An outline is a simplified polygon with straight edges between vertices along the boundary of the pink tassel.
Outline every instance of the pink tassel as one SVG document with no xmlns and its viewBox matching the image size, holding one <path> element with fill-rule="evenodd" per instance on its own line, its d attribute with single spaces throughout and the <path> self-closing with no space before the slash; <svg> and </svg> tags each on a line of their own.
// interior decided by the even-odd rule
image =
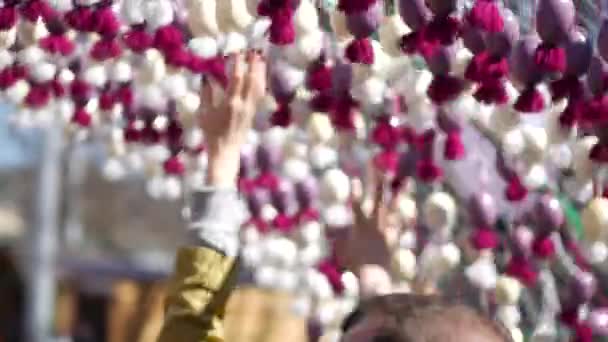
<svg viewBox="0 0 608 342">
<path fill-rule="evenodd" d="M 178 156 L 172 156 L 164 162 L 163 167 L 166 174 L 179 176 L 183 175 L 185 171 L 185 167 L 183 162 L 180 160 Z"/>
<path fill-rule="evenodd" d="M 574 99 L 581 99 L 584 95 L 584 86 L 581 80 L 576 76 L 568 76 L 561 79 L 554 81 L 550 83 L 550 88 L 552 95 L 553 100 L 560 100 L 565 98 Z"/>
<path fill-rule="evenodd" d="M 47 105 L 51 98 L 51 92 L 49 88 L 43 85 L 33 85 L 27 95 L 25 99 L 25 103 L 31 108 L 41 108 Z"/>
<path fill-rule="evenodd" d="M 332 84 L 332 69 L 325 64 L 321 62 L 316 62 L 318 63 L 313 63 L 307 74 L 306 85 L 309 90 L 319 91 L 323 91 L 331 88 Z"/>
<path fill-rule="evenodd" d="M 156 144 L 160 142 L 162 137 L 160 132 L 159 132 L 154 128 L 151 119 L 150 121 L 146 123 L 144 127 L 141 131 L 141 141 L 145 144 L 152 145 Z"/>
<path fill-rule="evenodd" d="M 465 72 L 465 79 L 476 82 L 483 82 L 488 80 L 501 78 L 507 76 L 509 71 L 509 66 L 506 58 L 496 57 L 491 56 L 488 52 L 482 52 L 482 53 L 475 55 L 469 63 Z"/>
<path fill-rule="evenodd" d="M 338 130 L 343 130 L 350 131 L 355 128 L 353 109 L 356 107 L 356 103 L 351 97 L 347 97 L 342 99 L 337 100 L 334 104 L 335 105 L 332 109 L 330 116 L 332 123 Z"/>
<path fill-rule="evenodd" d="M 54 96 L 58 98 L 64 96 L 66 92 L 66 91 L 65 87 L 56 79 L 54 79 L 49 82 L 49 86 Z"/>
<path fill-rule="evenodd" d="M 5 90 L 14 85 L 21 78 L 19 77 L 18 76 L 14 67 L 7 67 L 0 71 L 0 90 Z"/>
<path fill-rule="evenodd" d="M 65 21 L 70 27 L 78 31 L 83 32 L 90 32 L 94 31 L 93 11 L 88 7 L 78 7 L 64 14 Z"/>
<path fill-rule="evenodd" d="M 123 131 L 123 136 L 126 142 L 131 143 L 137 142 L 141 140 L 141 137 L 142 133 L 138 128 L 137 130 L 135 120 L 130 120 L 126 125 L 126 126 Z"/>
<path fill-rule="evenodd" d="M 597 143 L 592 147 L 592 148 L 589 155 L 589 158 L 595 162 L 604 164 L 608 163 L 608 145 L 601 141 Z"/>
<path fill-rule="evenodd" d="M 142 53 L 146 50 L 152 47 L 154 41 L 152 36 L 147 33 L 143 27 L 133 27 L 130 31 L 124 33 L 122 38 L 125 45 L 132 51 L 136 53 Z"/>
<path fill-rule="evenodd" d="M 74 113 L 72 117 L 71 121 L 76 124 L 83 128 L 90 127 L 92 120 L 91 115 L 83 108 L 77 108 Z"/>
<path fill-rule="evenodd" d="M 556 252 L 554 244 L 550 237 L 551 236 L 546 235 L 535 238 L 532 245 L 532 249 L 536 257 L 542 259 L 546 259 L 550 258 L 554 256 Z"/>
<path fill-rule="evenodd" d="M 182 48 L 183 44 L 183 34 L 181 30 L 176 27 L 172 25 L 166 25 L 166 26 L 159 28 L 154 35 L 153 44 L 157 49 L 165 53 L 172 51 L 170 50 L 178 49 Z"/>
<path fill-rule="evenodd" d="M 92 90 L 90 85 L 84 81 L 79 79 L 75 79 L 70 85 L 70 95 L 75 102 L 79 104 L 83 104 L 83 105 L 87 103 L 91 95 Z"/>
<path fill-rule="evenodd" d="M 566 128 L 571 128 L 575 126 L 580 119 L 581 116 L 582 104 L 580 101 L 569 101 L 565 109 L 560 115 L 558 119 L 561 127 Z"/>
<path fill-rule="evenodd" d="M 351 63 L 355 63 L 368 65 L 372 65 L 374 62 L 374 54 L 373 47 L 369 38 L 363 38 L 361 39 L 355 39 L 349 43 L 345 51 L 345 56 Z"/>
<path fill-rule="evenodd" d="M 399 155 L 396 151 L 392 150 L 385 150 L 375 155 L 373 161 L 374 166 L 379 170 L 385 173 L 393 175 L 396 173 L 399 165 Z"/>
<path fill-rule="evenodd" d="M 363 12 L 367 10 L 377 2 L 377 0 L 338 0 L 338 10 L 339 10 L 348 14 L 358 13 Z"/>
<path fill-rule="evenodd" d="M 122 52 L 122 48 L 116 39 L 101 39 L 93 45 L 90 53 L 92 58 L 99 62 L 104 61 L 115 58 L 120 56 Z"/>
<path fill-rule="evenodd" d="M 282 103 L 278 105 L 278 109 L 272 114 L 270 119 L 272 126 L 287 127 L 291 124 L 292 120 L 292 115 L 289 103 Z"/>
<path fill-rule="evenodd" d="M 498 235 L 491 229 L 486 227 L 482 227 L 475 230 L 471 237 L 471 243 L 475 249 L 479 251 L 482 250 L 489 250 L 494 249 L 498 246 L 499 242 Z"/>
<path fill-rule="evenodd" d="M 401 51 L 405 54 L 419 54 L 425 57 L 431 57 L 436 51 L 439 47 L 438 42 L 432 42 L 427 40 L 425 34 L 425 29 L 423 28 L 421 29 L 410 33 L 403 36 L 400 41 L 400 45 Z"/>
<path fill-rule="evenodd" d="M 509 98 L 507 93 L 506 88 L 502 80 L 498 79 L 499 80 L 488 80 L 481 83 L 473 95 L 476 100 L 482 103 L 489 104 L 503 104 L 507 103 Z"/>
<path fill-rule="evenodd" d="M 371 139 L 375 144 L 379 145 L 384 149 L 395 149 L 400 139 L 400 132 L 398 128 L 394 126 L 390 123 L 390 117 L 386 116 L 383 116 L 378 119 L 374 128 L 371 133 Z"/>
<path fill-rule="evenodd" d="M 463 81 L 461 79 L 448 75 L 435 75 L 427 91 L 427 94 L 433 103 L 440 105 L 448 101 L 455 99 L 463 91 L 465 86 Z"/>
<path fill-rule="evenodd" d="M 115 96 L 117 101 L 122 104 L 124 108 L 131 108 L 132 104 L 133 104 L 134 96 L 132 88 L 128 85 L 124 85 L 120 87 L 116 90 Z"/>
<path fill-rule="evenodd" d="M 319 92 L 311 99 L 310 106 L 314 111 L 321 112 L 330 112 L 333 107 L 333 96 L 328 92 Z"/>
<path fill-rule="evenodd" d="M 494 1 L 490 0 L 477 0 L 475 4 L 466 17 L 469 23 L 475 27 L 490 33 L 499 33 L 503 31 L 504 27 L 504 21 L 500 10 Z"/>
<path fill-rule="evenodd" d="M 40 0 L 32 0 L 27 2 L 21 7 L 20 12 L 21 16 L 27 20 L 31 22 L 36 22 L 38 19 L 47 20 L 50 18 L 55 16 L 54 10 L 48 5 L 46 1 Z"/>
<path fill-rule="evenodd" d="M 185 48 L 180 46 L 179 48 L 176 48 L 169 51 L 165 51 L 164 55 L 166 63 L 171 66 L 175 68 L 180 68 L 187 67 L 191 65 L 191 60 L 192 56 Z"/>
<path fill-rule="evenodd" d="M 335 293 L 341 294 L 344 290 L 344 283 L 343 285 L 341 274 L 336 263 L 333 260 L 329 259 L 320 263 L 318 267 L 319 272 L 320 272 L 326 276 L 328 281 L 331 285 Z"/>
<path fill-rule="evenodd" d="M 536 283 L 538 278 L 538 274 L 531 264 L 529 260 L 522 256 L 513 256 L 506 267 L 505 274 L 513 277 L 517 279 L 525 285 L 525 286 L 530 287 L 534 286 Z"/>
<path fill-rule="evenodd" d="M 273 173 L 269 171 L 265 171 L 260 174 L 255 180 L 255 182 L 256 186 L 271 191 L 273 191 L 277 189 L 279 184 L 279 178 Z"/>
<path fill-rule="evenodd" d="M 581 119 L 581 123 L 589 127 L 601 125 L 608 122 L 608 96 L 601 95 L 593 98 L 589 100 L 587 104 L 582 112 Z"/>
<path fill-rule="evenodd" d="M 443 172 L 441 168 L 435 164 L 435 162 L 431 159 L 423 159 L 418 161 L 416 167 L 416 173 L 418 178 L 422 181 L 426 183 L 431 183 L 437 181 L 443 177 Z"/>
<path fill-rule="evenodd" d="M 285 213 L 280 213 L 273 219 L 272 224 L 277 230 L 283 233 L 288 233 L 294 230 L 296 222 L 296 218 L 292 217 Z"/>
<path fill-rule="evenodd" d="M 518 111 L 524 113 L 539 113 L 545 108 L 545 104 L 541 93 L 533 86 L 529 86 L 522 92 L 514 104 L 514 108 Z"/>
<path fill-rule="evenodd" d="M 521 201 L 526 198 L 528 192 L 524 185 L 521 182 L 519 178 L 515 177 L 509 181 L 506 189 L 505 194 L 506 199 L 510 202 L 517 202 Z"/>
<path fill-rule="evenodd" d="M 120 32 L 121 24 L 119 20 L 110 6 L 106 6 L 96 11 L 92 15 L 92 22 L 94 26 L 94 31 L 103 37 L 108 38 L 113 38 L 117 36 Z"/>
<path fill-rule="evenodd" d="M 465 148 L 461 138 L 461 132 L 455 130 L 447 133 L 447 138 L 445 143 L 444 158 L 451 161 L 458 160 L 462 160 L 465 156 Z"/>
<path fill-rule="evenodd" d="M 270 35 L 270 40 L 272 44 L 279 45 L 288 45 L 294 43 L 295 39 L 295 27 L 293 23 L 294 10 L 290 7 L 286 7 L 288 8 L 283 8 L 276 11 L 271 15 L 271 23 L 269 31 Z"/>
<path fill-rule="evenodd" d="M 39 43 L 41 48 L 48 52 L 52 54 L 59 54 L 63 56 L 68 56 L 72 54 L 75 48 L 75 46 L 73 42 L 63 35 L 51 35 L 42 39 L 41 39 Z"/>
<path fill-rule="evenodd" d="M 309 222 L 318 221 L 320 217 L 319 211 L 315 208 L 311 207 L 306 207 L 308 208 L 303 209 L 298 212 L 297 217 L 298 222 L 302 223 Z"/>
<path fill-rule="evenodd" d="M 0 31 L 7 31 L 16 25 L 17 21 L 17 11 L 15 6 L 5 5 L 4 7 L 0 7 Z"/>
<path fill-rule="evenodd" d="M 556 47 L 551 45 L 545 44 L 541 44 L 535 52 L 534 60 L 536 65 L 542 70 L 549 73 L 561 73 L 565 71 L 566 67 L 566 55 L 565 50 L 561 47 Z"/>
<path fill-rule="evenodd" d="M 462 26 L 460 21 L 456 17 L 450 16 L 443 17 L 437 17 L 429 23 L 424 31 L 425 40 L 436 43 L 440 45 L 447 46 L 454 44 L 461 33 Z"/>
</svg>

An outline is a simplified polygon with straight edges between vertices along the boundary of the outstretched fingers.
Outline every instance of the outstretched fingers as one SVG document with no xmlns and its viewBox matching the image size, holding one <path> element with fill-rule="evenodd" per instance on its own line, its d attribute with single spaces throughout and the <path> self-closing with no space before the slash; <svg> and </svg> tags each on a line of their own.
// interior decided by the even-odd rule
<svg viewBox="0 0 608 342">
<path fill-rule="evenodd" d="M 250 51 L 247 56 L 247 62 L 249 65 L 249 69 L 244 81 L 243 92 L 242 96 L 250 105 L 257 105 L 258 100 L 265 95 L 266 89 L 266 63 L 264 58 L 258 52 Z"/>
<path fill-rule="evenodd" d="M 244 83 L 244 80 L 247 69 L 243 53 L 237 53 L 232 56 L 232 60 L 233 64 L 228 86 L 228 96 L 231 100 L 241 96 L 242 91 Z"/>
</svg>

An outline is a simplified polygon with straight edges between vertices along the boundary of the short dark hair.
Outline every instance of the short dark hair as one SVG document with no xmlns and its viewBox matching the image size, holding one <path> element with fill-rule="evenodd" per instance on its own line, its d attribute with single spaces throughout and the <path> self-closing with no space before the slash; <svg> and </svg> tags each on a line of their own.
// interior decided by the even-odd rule
<svg viewBox="0 0 608 342">
<path fill-rule="evenodd" d="M 346 332 L 363 320 L 366 314 L 373 312 L 388 316 L 392 318 L 383 328 L 381 333 L 372 341 L 377 342 L 399 342 L 434 341 L 441 336 L 445 335 L 444 339 L 458 331 L 475 331 L 493 339 L 490 341 L 512 342 L 512 338 L 509 332 L 500 324 L 481 314 L 472 308 L 453 301 L 448 301 L 438 296 L 403 294 L 391 294 L 371 298 L 363 301 L 343 322 L 341 329 Z"/>
</svg>

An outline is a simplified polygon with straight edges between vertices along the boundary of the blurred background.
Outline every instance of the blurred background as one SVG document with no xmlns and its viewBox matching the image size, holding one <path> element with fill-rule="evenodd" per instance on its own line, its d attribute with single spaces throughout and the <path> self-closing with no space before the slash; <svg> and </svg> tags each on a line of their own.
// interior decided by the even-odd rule
<svg viewBox="0 0 608 342">
<path fill-rule="evenodd" d="M 15 131 L 8 121 L 12 108 L 0 103 L 0 342 L 26 341 L 25 332 L 37 327 L 26 326 L 45 319 L 29 317 L 34 314 L 51 316 L 53 337 L 60 341 L 77 341 L 86 342 L 155 341 L 162 323 L 165 280 L 171 269 L 173 254 L 182 237 L 181 203 L 155 200 L 145 194 L 145 179 L 129 178 L 119 182 L 106 182 L 100 174 L 101 147 L 79 143 L 77 147 L 57 145 L 58 134 L 49 136 L 35 128 Z M 231 300 L 228 310 L 227 341 L 285 341 L 288 335 L 291 341 L 305 341 L 305 321 L 290 314 L 290 299 L 285 295 L 252 288 L 244 281 Z M 55 204 L 58 212 L 57 225 L 50 225 Z M 56 252 L 58 263 L 48 262 Z M 50 336 L 34 336 L 40 340 L 47 340 Z"/>
</svg>

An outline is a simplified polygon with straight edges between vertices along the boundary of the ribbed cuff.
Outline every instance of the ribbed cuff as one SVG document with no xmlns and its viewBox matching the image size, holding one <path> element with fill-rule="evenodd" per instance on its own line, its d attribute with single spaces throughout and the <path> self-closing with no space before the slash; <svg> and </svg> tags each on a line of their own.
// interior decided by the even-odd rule
<svg viewBox="0 0 608 342">
<path fill-rule="evenodd" d="M 215 249 L 223 253 L 228 256 L 235 256 L 238 254 L 239 242 L 239 229 L 243 223 L 247 218 L 247 210 L 236 189 L 206 187 L 197 189 L 192 196 L 191 209 L 191 220 L 188 229 L 188 234 L 197 244 L 207 246 Z"/>
</svg>

